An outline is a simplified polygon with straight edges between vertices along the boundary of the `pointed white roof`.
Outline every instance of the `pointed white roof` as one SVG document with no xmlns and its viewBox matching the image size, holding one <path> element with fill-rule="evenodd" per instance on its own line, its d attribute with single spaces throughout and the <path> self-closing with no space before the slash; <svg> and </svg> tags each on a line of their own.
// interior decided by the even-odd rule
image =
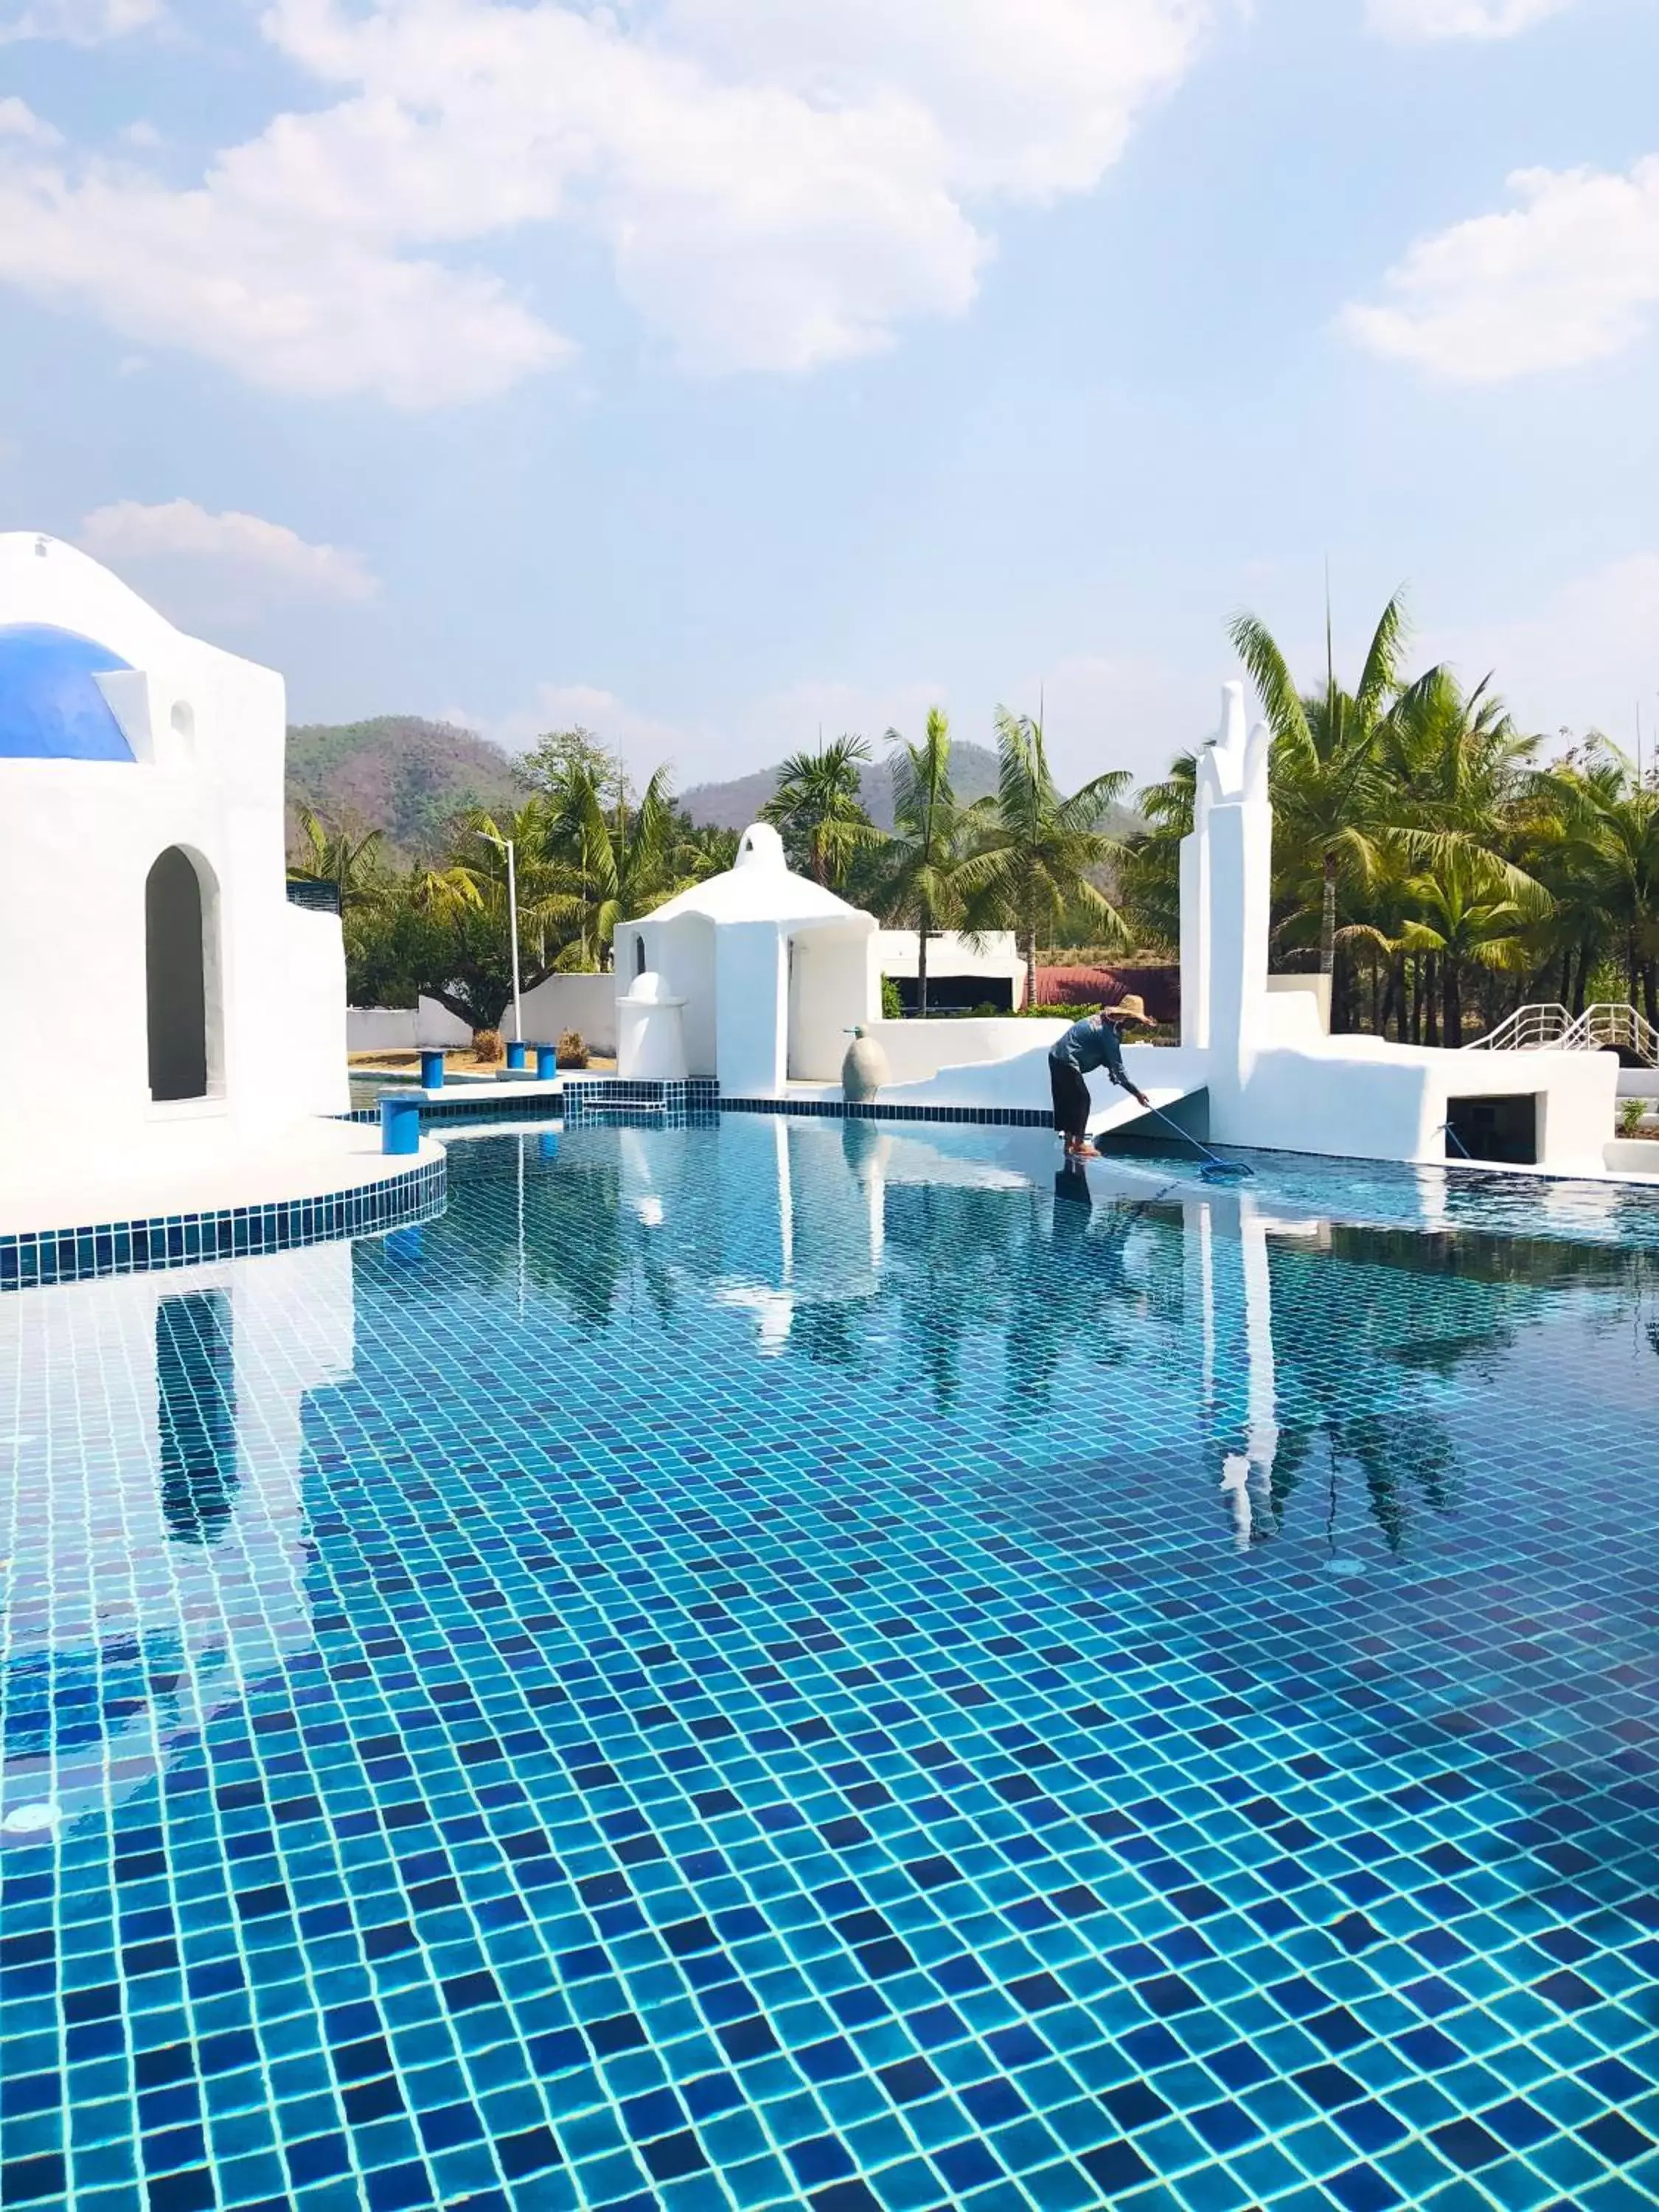
<svg viewBox="0 0 1659 2212">
<path fill-rule="evenodd" d="M 770 922 L 785 925 L 840 919 L 876 926 L 872 918 L 815 882 L 788 870 L 779 831 L 769 823 L 756 823 L 743 833 L 733 869 L 695 884 L 637 920 L 653 924 L 694 915 L 716 923 Z"/>
</svg>

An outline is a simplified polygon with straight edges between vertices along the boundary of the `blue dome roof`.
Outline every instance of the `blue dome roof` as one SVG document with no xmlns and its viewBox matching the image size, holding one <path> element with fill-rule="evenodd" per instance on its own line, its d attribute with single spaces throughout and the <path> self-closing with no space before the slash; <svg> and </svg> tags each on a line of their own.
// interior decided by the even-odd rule
<svg viewBox="0 0 1659 2212">
<path fill-rule="evenodd" d="M 129 664 L 106 647 L 78 634 L 52 625 L 0 623 L 0 757 L 131 761 L 136 757 L 94 678 L 97 674 L 129 669 Z"/>
</svg>

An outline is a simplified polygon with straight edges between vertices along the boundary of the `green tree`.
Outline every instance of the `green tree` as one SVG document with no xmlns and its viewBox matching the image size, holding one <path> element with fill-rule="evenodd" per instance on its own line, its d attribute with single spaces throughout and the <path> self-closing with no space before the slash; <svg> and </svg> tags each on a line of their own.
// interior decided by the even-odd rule
<svg viewBox="0 0 1659 2212">
<path fill-rule="evenodd" d="M 635 806 L 623 795 L 608 809 L 604 793 L 587 766 L 574 763 L 548 794 L 538 818 L 537 855 L 550 872 L 562 876 L 570 903 L 563 911 L 574 921 L 580 965 L 593 970 L 609 967 L 617 925 L 649 911 L 678 889 L 676 819 L 669 792 L 668 769 L 656 769 Z"/>
<path fill-rule="evenodd" d="M 1477 849 L 1455 848 L 1441 855 L 1435 867 L 1412 878 L 1405 888 L 1415 912 L 1397 940 L 1403 950 L 1434 954 L 1440 989 L 1442 1038 L 1447 1047 L 1459 1046 L 1463 1039 L 1462 980 L 1469 966 L 1492 972 L 1524 973 L 1532 962 L 1526 935 L 1528 927 L 1547 916 L 1552 905 L 1547 891 L 1519 870 L 1502 870 L 1497 874 Z"/>
<path fill-rule="evenodd" d="M 843 735 L 811 752 L 793 753 L 782 763 L 777 790 L 761 811 L 761 818 L 780 829 L 792 866 L 811 876 L 825 887 L 839 888 L 854 855 L 878 845 L 883 834 L 873 826 L 862 802 L 860 768 L 872 757 L 867 742 L 860 736 Z"/>
<path fill-rule="evenodd" d="M 1330 975 L 1335 965 L 1339 879 L 1346 871 L 1364 879 L 1375 870 L 1384 725 L 1398 690 L 1405 633 L 1403 597 L 1396 592 L 1379 619 L 1355 690 L 1349 694 L 1336 683 L 1328 613 L 1326 683 L 1322 691 L 1299 693 L 1281 649 L 1258 617 L 1243 613 L 1230 625 L 1231 638 L 1253 680 L 1273 735 L 1272 783 L 1275 814 L 1276 864 L 1290 871 L 1303 866 L 1319 879 L 1319 970 Z"/>
<path fill-rule="evenodd" d="M 1462 1043 L 1464 985 L 1472 969 L 1485 983 L 1496 974 L 1522 975 L 1533 965 L 1538 931 L 1553 910 L 1545 888 L 1516 862 L 1534 788 L 1534 761 L 1539 740 L 1519 731 L 1487 678 L 1467 693 L 1449 668 L 1438 665 L 1401 691 L 1382 724 L 1376 809 L 1382 823 L 1377 866 L 1354 896 L 1361 915 L 1376 921 L 1379 904 L 1395 911 L 1392 950 L 1427 965 L 1414 997 L 1438 1012 L 1444 1043 Z"/>
<path fill-rule="evenodd" d="M 556 799 L 575 773 L 582 775 L 595 787 L 606 806 L 631 805 L 634 793 L 622 756 L 602 744 L 592 732 L 579 725 L 568 729 L 543 733 L 528 750 L 520 764 L 521 771 L 535 793 Z"/>
<path fill-rule="evenodd" d="M 1645 778 L 1638 779 L 1629 760 L 1603 738 L 1596 743 L 1584 763 L 1555 774 L 1546 781 L 1561 816 L 1560 856 L 1604 917 L 1608 943 L 1620 953 L 1627 995 L 1653 1022 L 1659 1023 L 1659 788 Z"/>
<path fill-rule="evenodd" d="M 384 895 L 386 881 L 382 850 L 384 839 L 381 829 L 366 830 L 344 820 L 331 824 L 307 805 L 301 805 L 296 816 L 301 843 L 289 857 L 289 872 L 299 879 L 333 884 L 337 887 L 342 916 L 356 907 L 372 902 Z"/>
<path fill-rule="evenodd" d="M 1012 929 L 1026 965 L 1026 1004 L 1036 1004 L 1036 946 L 1070 917 L 1085 916 L 1105 939 L 1126 941 L 1129 931 L 1101 880 L 1124 850 L 1122 843 L 1101 826 L 1130 781 L 1126 771 L 1109 772 L 1093 778 L 1069 798 L 1061 796 L 1049 768 L 1042 721 L 998 710 L 999 786 L 975 850 L 957 872 L 969 927 Z"/>
<path fill-rule="evenodd" d="M 951 741 L 948 718 L 940 708 L 929 710 L 923 742 L 914 746 L 890 730 L 895 827 L 879 852 L 878 892 L 884 916 L 892 927 L 915 929 L 918 940 L 917 1008 L 921 1018 L 928 1012 L 928 942 L 939 930 L 959 927 L 967 908 L 960 877 L 975 829 L 988 825 L 988 802 L 963 808 L 957 800 L 951 778 Z"/>
</svg>

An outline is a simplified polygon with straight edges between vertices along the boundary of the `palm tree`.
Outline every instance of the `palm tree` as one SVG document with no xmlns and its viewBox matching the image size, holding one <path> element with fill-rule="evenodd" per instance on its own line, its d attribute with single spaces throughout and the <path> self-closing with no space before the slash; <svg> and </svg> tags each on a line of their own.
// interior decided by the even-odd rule
<svg viewBox="0 0 1659 2212">
<path fill-rule="evenodd" d="M 1178 754 L 1164 779 L 1144 787 L 1135 796 L 1134 810 L 1146 826 L 1127 836 L 1119 873 L 1124 908 L 1133 916 L 1135 932 L 1144 944 L 1176 948 L 1181 937 L 1180 846 L 1194 827 L 1198 763 L 1196 751 Z"/>
<path fill-rule="evenodd" d="M 838 888 L 854 854 L 880 843 L 883 835 L 871 822 L 862 803 L 859 768 L 872 757 L 863 737 L 843 735 L 812 753 L 797 752 L 782 763 L 777 790 L 761 811 L 761 818 L 776 826 L 783 834 L 792 866 L 805 867 L 820 884 Z"/>
<path fill-rule="evenodd" d="M 617 925 L 650 911 L 677 888 L 673 857 L 678 833 L 665 767 L 658 768 L 630 814 L 625 795 L 618 795 L 613 812 L 607 812 L 599 785 L 591 768 L 578 763 L 553 787 L 540 817 L 538 853 L 546 866 L 564 870 L 570 886 L 583 966 L 594 969 L 607 967 Z"/>
<path fill-rule="evenodd" d="M 1659 788 L 1636 775 L 1632 763 L 1606 740 L 1601 740 L 1585 765 L 1544 778 L 1563 815 L 1563 857 L 1572 873 L 1591 890 L 1594 902 L 1605 918 L 1608 936 L 1622 951 L 1630 1003 L 1642 1006 L 1649 1019 L 1659 1023 Z"/>
<path fill-rule="evenodd" d="M 1243 613 L 1231 624 L 1230 635 L 1255 684 L 1273 738 L 1272 775 L 1277 840 L 1285 858 L 1299 854 L 1320 878 L 1319 961 L 1322 974 L 1333 974 L 1336 944 L 1339 877 L 1347 869 L 1364 881 L 1376 868 L 1376 809 L 1382 766 L 1379 757 L 1389 706 L 1400 687 L 1400 661 L 1405 638 L 1404 597 L 1397 592 L 1382 611 L 1354 693 L 1343 691 L 1334 678 L 1328 611 L 1327 623 L 1328 669 L 1323 691 L 1299 694 L 1282 651 L 1259 617 Z"/>
<path fill-rule="evenodd" d="M 1441 990 L 1442 1042 L 1454 1049 L 1462 1042 L 1462 976 L 1466 965 L 1493 972 L 1522 973 L 1531 963 L 1525 931 L 1549 914 L 1552 902 L 1543 888 L 1517 869 L 1500 869 L 1496 878 L 1488 857 L 1468 848 L 1443 854 L 1434 870 L 1412 878 L 1406 890 L 1417 911 L 1398 939 L 1402 951 L 1430 952 L 1436 958 Z"/>
<path fill-rule="evenodd" d="M 289 872 L 299 879 L 332 884 L 337 887 L 340 911 L 343 915 L 351 908 L 370 902 L 382 894 L 386 883 L 381 851 L 385 833 L 378 828 L 362 832 L 345 821 L 331 825 L 307 805 L 298 807 L 296 819 L 304 846 L 298 855 L 289 857 Z"/>
<path fill-rule="evenodd" d="M 1382 867 L 1385 887 L 1375 875 L 1364 903 L 1374 907 L 1381 888 L 1387 905 L 1397 891 L 1407 924 L 1394 933 L 1395 950 L 1428 962 L 1431 1004 L 1437 997 L 1445 1044 L 1462 1042 L 1462 973 L 1471 964 L 1486 975 L 1524 973 L 1531 966 L 1537 931 L 1552 910 L 1552 900 L 1540 883 L 1515 863 L 1536 785 L 1533 763 L 1540 741 L 1519 731 L 1487 678 L 1467 693 L 1449 667 L 1437 665 L 1400 692 L 1382 729 L 1378 811 L 1389 825 L 1379 842 L 1390 848 Z"/>
<path fill-rule="evenodd" d="M 957 803 L 951 780 L 949 721 L 942 708 L 929 710 L 923 743 L 914 746 L 890 730 L 895 827 L 882 849 L 879 894 L 886 919 L 895 927 L 915 928 L 918 938 L 917 1012 L 927 1016 L 928 940 L 939 929 L 956 927 L 964 917 L 965 903 L 959 879 L 969 839 L 976 825 L 988 826 L 988 802 L 964 808 Z"/>
<path fill-rule="evenodd" d="M 1036 1004 L 1036 945 L 1070 916 L 1083 915 L 1103 926 L 1103 935 L 1127 940 L 1127 924 L 1096 878 L 1125 851 L 1122 842 L 1101 830 L 1102 819 L 1131 781 L 1125 771 L 1094 777 L 1068 799 L 1060 796 L 1048 763 L 1042 723 L 1000 709 L 996 724 L 1000 759 L 998 790 L 976 850 L 957 872 L 970 927 L 1012 927 L 1026 965 L 1026 1004 Z"/>
</svg>

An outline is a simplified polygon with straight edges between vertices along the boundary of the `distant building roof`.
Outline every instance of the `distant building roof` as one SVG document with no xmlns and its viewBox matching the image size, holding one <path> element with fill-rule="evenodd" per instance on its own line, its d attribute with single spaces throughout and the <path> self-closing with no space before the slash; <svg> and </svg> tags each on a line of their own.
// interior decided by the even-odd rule
<svg viewBox="0 0 1659 2212">
<path fill-rule="evenodd" d="M 134 753 L 95 678 L 100 674 L 127 670 L 131 665 L 106 647 L 73 631 L 43 623 L 0 624 L 0 758 L 133 762 Z"/>
<path fill-rule="evenodd" d="M 768 921 L 786 924 L 838 918 L 870 921 L 869 917 L 823 886 L 788 869 L 780 834 L 771 824 L 757 823 L 743 832 L 734 868 L 693 885 L 636 921 L 654 923 L 694 915 L 716 923 Z"/>
</svg>

